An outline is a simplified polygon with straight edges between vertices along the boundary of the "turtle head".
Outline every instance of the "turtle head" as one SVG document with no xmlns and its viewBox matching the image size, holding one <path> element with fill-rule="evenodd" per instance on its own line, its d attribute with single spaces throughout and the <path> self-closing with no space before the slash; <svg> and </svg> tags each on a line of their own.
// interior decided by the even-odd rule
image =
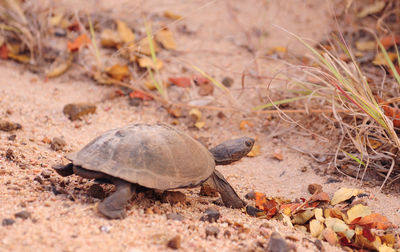
<svg viewBox="0 0 400 252">
<path fill-rule="evenodd" d="M 245 137 L 229 140 L 222 143 L 209 150 L 213 155 L 215 159 L 215 163 L 218 165 L 222 165 L 229 164 L 240 159 L 248 154 L 251 150 L 253 146 L 255 141 L 253 138 Z"/>
</svg>

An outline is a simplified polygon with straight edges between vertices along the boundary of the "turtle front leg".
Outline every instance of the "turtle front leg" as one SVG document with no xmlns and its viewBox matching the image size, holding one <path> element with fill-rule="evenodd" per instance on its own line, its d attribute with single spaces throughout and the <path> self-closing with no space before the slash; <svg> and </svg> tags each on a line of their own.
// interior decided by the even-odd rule
<svg viewBox="0 0 400 252">
<path fill-rule="evenodd" d="M 214 169 L 214 172 L 206 182 L 207 183 L 213 188 L 217 190 L 220 194 L 223 202 L 226 207 L 235 208 L 241 208 L 245 206 L 246 206 L 246 202 L 241 199 L 232 187 L 226 180 L 222 174 L 218 171 Z"/>
<path fill-rule="evenodd" d="M 102 214 L 111 219 L 122 219 L 126 217 L 126 212 L 125 208 L 128 202 L 133 196 L 136 192 L 136 185 L 120 179 L 113 179 L 113 183 L 116 185 L 117 189 L 115 192 L 106 198 L 99 204 L 98 209 Z"/>
</svg>

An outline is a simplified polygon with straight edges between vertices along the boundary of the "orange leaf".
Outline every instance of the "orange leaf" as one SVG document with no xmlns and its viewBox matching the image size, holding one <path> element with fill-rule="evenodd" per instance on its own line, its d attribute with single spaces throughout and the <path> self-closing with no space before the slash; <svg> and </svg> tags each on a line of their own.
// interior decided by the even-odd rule
<svg viewBox="0 0 400 252">
<path fill-rule="evenodd" d="M 83 34 L 79 36 L 72 42 L 68 42 L 68 44 L 67 46 L 69 51 L 72 52 L 77 51 L 83 46 L 91 43 L 91 41 L 87 36 L 86 34 Z"/>
<path fill-rule="evenodd" d="M 9 50 L 5 42 L 0 48 L 0 58 L 3 59 L 7 59 L 8 57 Z"/>
<path fill-rule="evenodd" d="M 380 42 L 381 42 L 381 44 L 385 47 L 383 48 L 387 49 L 391 47 L 395 44 L 396 44 L 400 43 L 400 35 L 392 36 L 388 35 L 390 36 L 386 36 L 382 38 Z"/>
<path fill-rule="evenodd" d="M 267 200 L 265 195 L 264 194 L 259 192 L 256 192 L 254 193 L 255 197 L 255 202 L 256 208 L 263 210 L 265 210 L 264 208 L 264 204 L 266 204 L 266 200 Z"/>
<path fill-rule="evenodd" d="M 289 208 L 291 213 L 295 211 L 298 207 L 302 205 L 301 203 L 285 203 L 287 204 L 282 204 L 280 207 L 280 209 L 284 210 L 285 209 Z"/>
<path fill-rule="evenodd" d="M 128 95 L 132 98 L 137 98 L 141 99 L 145 101 L 148 101 L 153 99 L 152 97 L 148 95 L 143 92 L 141 92 L 136 90 L 132 92 Z"/>
<path fill-rule="evenodd" d="M 384 216 L 378 213 L 373 213 L 369 215 L 362 217 L 357 224 L 361 226 L 371 225 L 371 228 L 374 228 L 384 230 L 388 228 L 393 227 L 393 224 Z"/>
<path fill-rule="evenodd" d="M 175 77 L 171 77 L 167 80 L 172 83 L 178 86 L 183 87 L 187 87 L 191 86 L 191 80 L 189 78 L 185 77 L 179 77 L 173 78 Z"/>
<path fill-rule="evenodd" d="M 393 123 L 395 127 L 400 127 L 400 110 L 397 108 L 392 107 L 387 105 L 383 105 L 381 106 L 384 111 L 384 114 L 388 117 L 393 120 Z"/>
<path fill-rule="evenodd" d="M 242 130 L 249 129 L 253 127 L 254 127 L 253 123 L 249 121 L 245 120 L 244 120 L 240 122 L 239 128 Z"/>
</svg>

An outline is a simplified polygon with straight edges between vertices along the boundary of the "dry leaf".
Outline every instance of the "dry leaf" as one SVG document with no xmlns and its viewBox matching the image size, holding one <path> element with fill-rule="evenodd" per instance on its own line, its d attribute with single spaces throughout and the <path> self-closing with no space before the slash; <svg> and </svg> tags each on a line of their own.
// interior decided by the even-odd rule
<svg viewBox="0 0 400 252">
<path fill-rule="evenodd" d="M 323 231 L 324 229 L 324 225 L 319 221 L 315 219 L 314 219 L 312 220 L 311 220 L 309 225 L 310 231 L 312 237 L 318 238 Z"/>
<path fill-rule="evenodd" d="M 181 87 L 187 87 L 191 86 L 191 80 L 189 78 L 185 77 L 172 77 L 168 78 L 169 79 L 167 80 L 171 83 Z"/>
<path fill-rule="evenodd" d="M 387 246 L 388 245 L 384 245 L 386 244 L 382 245 L 378 248 L 378 252 L 395 252 L 397 251 L 392 248 Z"/>
<path fill-rule="evenodd" d="M 118 33 L 121 40 L 126 44 L 131 45 L 135 40 L 135 36 L 131 29 L 130 29 L 126 23 L 120 20 L 116 20 L 117 28 Z"/>
<path fill-rule="evenodd" d="M 66 55 L 64 55 L 58 58 L 53 62 L 48 71 L 46 71 L 46 77 L 51 78 L 57 77 L 61 75 L 67 71 L 72 64 L 74 58 L 73 54 L 69 53 Z"/>
<path fill-rule="evenodd" d="M 375 57 L 375 58 L 372 63 L 375 65 L 383 65 L 389 67 L 389 64 L 386 59 L 383 53 L 382 52 L 378 52 Z M 397 59 L 397 54 L 392 52 L 387 52 L 388 56 L 392 62 L 396 59 Z"/>
<path fill-rule="evenodd" d="M 386 4 L 385 5 L 385 1 L 373 1 L 373 3 L 369 5 L 366 5 L 360 12 L 357 16 L 358 18 L 362 18 L 372 14 L 380 13 L 378 12 L 382 11 Z"/>
<path fill-rule="evenodd" d="M 202 115 L 201 111 L 197 108 L 192 108 L 189 112 L 190 117 L 191 115 L 192 121 L 197 122 L 201 120 Z"/>
<path fill-rule="evenodd" d="M 8 58 L 12 59 L 21 63 L 22 63 L 26 64 L 30 62 L 30 56 L 25 54 L 15 54 L 11 52 L 8 53 Z"/>
<path fill-rule="evenodd" d="M 338 243 L 338 239 L 337 235 L 333 230 L 329 228 L 325 228 L 322 232 L 322 236 L 329 244 L 333 246 L 337 244 Z"/>
<path fill-rule="evenodd" d="M 384 111 L 384 114 L 388 117 L 393 121 L 393 125 L 396 127 L 400 127 L 400 110 L 397 108 L 392 107 L 387 105 L 381 105 L 381 107 Z"/>
<path fill-rule="evenodd" d="M 129 69 L 127 65 L 122 65 L 116 64 L 106 70 L 107 74 L 111 76 L 114 79 L 121 81 L 125 78 L 129 77 L 130 75 Z"/>
<path fill-rule="evenodd" d="M 164 14 L 165 17 L 175 20 L 179 20 L 183 18 L 181 15 L 174 13 L 170 11 L 165 11 Z"/>
<path fill-rule="evenodd" d="M 374 228 L 384 230 L 394 226 L 393 225 L 385 216 L 384 216 L 378 213 L 373 213 L 369 215 L 363 217 L 355 224 L 362 226 L 368 225 L 372 228 Z"/>
<path fill-rule="evenodd" d="M 145 38 L 141 40 L 140 40 L 137 46 L 131 47 L 130 46 L 130 50 L 132 47 L 136 52 L 149 56 L 151 56 L 150 44 L 149 39 Z M 154 48 L 154 52 L 157 53 L 159 50 L 159 48 L 157 44 L 152 40 L 153 48 Z"/>
<path fill-rule="evenodd" d="M 312 195 L 309 200 L 309 203 L 316 202 L 316 201 L 325 202 L 329 202 L 330 198 L 329 200 L 329 195 L 325 192 L 321 191 L 316 194 Z"/>
<path fill-rule="evenodd" d="M 140 57 L 142 58 L 137 58 L 137 61 L 139 65 L 141 68 L 145 68 L 150 67 L 148 68 L 160 70 L 163 66 L 163 62 L 159 59 L 156 59 L 156 64 L 154 64 L 154 61 L 149 57 Z"/>
<path fill-rule="evenodd" d="M 192 78 L 194 82 L 197 86 L 206 85 L 210 83 L 210 80 L 209 79 L 202 76 L 193 76 Z"/>
<path fill-rule="evenodd" d="M 70 52 L 78 51 L 81 47 L 87 45 L 91 43 L 91 41 L 86 34 L 83 34 L 79 36 L 72 42 L 68 42 L 67 47 Z"/>
<path fill-rule="evenodd" d="M 278 159 L 276 160 L 283 161 L 284 159 L 284 157 L 282 151 L 280 149 L 276 149 L 273 154 L 273 158 Z"/>
<path fill-rule="evenodd" d="M 350 223 L 355 219 L 359 217 L 363 217 L 371 214 L 371 212 L 370 208 L 361 204 L 357 204 L 347 211 L 348 221 L 348 223 Z"/>
<path fill-rule="evenodd" d="M 146 80 L 144 84 L 146 87 L 147 88 L 150 90 L 155 90 L 157 89 L 155 83 L 151 80 Z"/>
<path fill-rule="evenodd" d="M 242 120 L 244 121 L 241 121 L 239 127 L 242 130 L 246 130 L 247 128 L 247 130 L 254 127 L 254 124 L 251 122 L 246 120 Z"/>
<path fill-rule="evenodd" d="M 292 218 L 292 222 L 293 224 L 297 224 L 301 225 L 304 224 L 313 217 L 314 217 L 314 211 L 313 211 L 309 209 L 306 210 L 294 215 Z"/>
<path fill-rule="evenodd" d="M 176 118 L 178 118 L 182 116 L 182 111 L 180 107 L 176 106 L 172 106 L 167 109 L 167 110 L 170 115 Z"/>
<path fill-rule="evenodd" d="M 376 41 L 357 41 L 355 44 L 356 48 L 361 51 L 371 51 L 375 50 L 376 46 Z"/>
<path fill-rule="evenodd" d="M 325 219 L 325 223 L 326 227 L 331 229 L 335 232 L 337 233 L 341 233 L 346 236 L 346 237 L 350 241 L 355 234 L 355 231 L 350 229 L 348 225 L 343 221 L 339 219 L 329 217 Z"/>
<path fill-rule="evenodd" d="M 100 42 L 103 47 L 113 47 L 118 48 L 118 46 L 122 44 L 122 41 L 119 35 L 116 31 L 109 29 L 103 29 L 100 35 Z"/>
<path fill-rule="evenodd" d="M 400 43 L 400 35 L 397 35 L 395 36 L 390 35 L 388 36 L 383 37 L 380 41 L 384 48 L 387 49 L 395 45 L 396 44 Z"/>
<path fill-rule="evenodd" d="M 205 122 L 203 121 L 199 121 L 195 123 L 194 126 L 199 129 L 203 128 L 205 126 Z"/>
<path fill-rule="evenodd" d="M 0 50 L 0 59 L 7 59 L 8 57 L 9 50 L 7 44 L 5 44 L 5 43 L 1 45 Z"/>
<path fill-rule="evenodd" d="M 360 227 L 357 227 L 356 230 L 355 240 L 355 244 L 356 244 L 364 248 L 365 248 L 373 250 L 377 250 L 382 244 L 380 238 L 376 236 L 372 235 L 371 231 L 368 229 L 364 229 Z"/>
<path fill-rule="evenodd" d="M 176 48 L 176 44 L 174 40 L 172 32 L 166 28 L 158 32 L 157 33 L 155 36 L 155 40 L 159 42 L 165 49 L 170 50 L 175 50 Z"/>
<path fill-rule="evenodd" d="M 330 204 L 335 205 L 349 199 L 353 196 L 357 196 L 359 194 L 364 192 L 363 190 L 352 188 L 341 188 L 335 192 Z"/>
<path fill-rule="evenodd" d="M 146 101 L 152 100 L 153 98 L 145 93 L 137 90 L 136 90 L 132 92 L 128 95 L 132 98 L 138 98 L 143 100 Z"/>
<path fill-rule="evenodd" d="M 261 153 L 260 149 L 260 145 L 254 144 L 251 150 L 247 155 L 249 157 L 255 157 L 260 155 Z"/>
</svg>

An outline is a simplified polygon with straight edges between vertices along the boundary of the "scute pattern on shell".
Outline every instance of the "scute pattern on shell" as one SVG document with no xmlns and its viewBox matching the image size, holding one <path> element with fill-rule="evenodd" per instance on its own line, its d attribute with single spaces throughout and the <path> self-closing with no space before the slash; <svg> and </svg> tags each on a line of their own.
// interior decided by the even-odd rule
<svg viewBox="0 0 400 252">
<path fill-rule="evenodd" d="M 135 124 L 120 128 L 111 130 L 98 137 L 91 142 L 78 152 L 67 155 L 67 158 L 71 160 L 73 164 L 90 170 L 102 172 L 109 175 L 123 179 L 132 183 L 136 183 L 149 188 L 154 188 L 162 190 L 194 186 L 199 184 L 205 180 L 213 173 L 215 166 L 214 159 L 212 155 L 203 145 L 186 134 L 170 126 L 163 124 L 152 125 L 140 124 Z"/>
</svg>

